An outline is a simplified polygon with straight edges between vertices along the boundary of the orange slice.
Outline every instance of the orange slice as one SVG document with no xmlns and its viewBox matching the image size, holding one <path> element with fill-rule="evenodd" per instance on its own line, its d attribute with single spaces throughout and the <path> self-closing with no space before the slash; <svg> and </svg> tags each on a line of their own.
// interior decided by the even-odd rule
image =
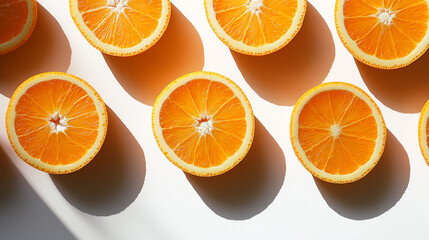
<svg viewBox="0 0 429 240">
<path fill-rule="evenodd" d="M 254 134 L 254 116 L 248 99 L 239 87 L 229 79 L 219 74 L 208 72 L 195 72 L 183 76 L 170 83 L 161 93 L 154 104 L 152 118 L 152 127 L 157 142 L 161 150 L 170 161 L 184 171 L 199 176 L 212 176 L 221 174 L 231 169 L 245 157 L 251 145 Z"/>
<path fill-rule="evenodd" d="M 69 0 L 71 15 L 77 27 L 90 44 L 99 50 L 109 55 L 122 56 L 129 56 L 138 54 L 148 49 L 158 41 L 166 30 L 169 20 L 171 12 L 170 0 Z"/>
<path fill-rule="evenodd" d="M 238 52 L 250 55 L 265 55 L 276 51 L 283 47 L 290 42 L 300 29 L 305 15 L 307 2 L 306 0 L 290 0 L 286 1 L 268 0 L 205 0 L 205 8 L 208 21 L 211 27 L 219 39 L 231 49 Z"/>
<path fill-rule="evenodd" d="M 103 143 L 107 129 L 107 114 L 105 106 L 100 96 L 88 83 L 72 75 L 58 72 L 51 72 L 37 75 L 30 78 L 20 85 L 11 98 L 6 115 L 6 123 L 7 133 L 12 146 L 18 156 L 30 165 L 42 171 L 57 174 L 73 172 L 83 167 L 96 155 Z"/>
<path fill-rule="evenodd" d="M 429 110 L 429 99 L 424 106 L 421 112 L 419 121 L 418 130 L 419 143 L 422 154 L 427 164 L 429 165 L 429 144 L 428 146 L 429 140 L 428 142 L 429 134 L 429 128 L 428 124 Z"/>
<path fill-rule="evenodd" d="M 35 27 L 37 19 L 37 4 L 36 0 L 0 0 L 0 55 L 5 54 L 14 50 L 26 42 L 32 33 Z"/>
<path fill-rule="evenodd" d="M 317 178 L 334 183 L 346 183 L 355 181 L 363 177 L 375 167 L 384 150 L 386 135 L 386 127 L 380 110 L 371 98 L 361 89 L 353 85 L 340 82 L 332 82 L 319 85 L 305 93 L 298 101 L 293 110 L 291 121 L 291 140 L 295 153 L 305 168 Z"/>
<path fill-rule="evenodd" d="M 427 49 L 429 45 L 429 31 L 428 27 L 429 19 L 429 0 L 405 0 L 401 1 L 383 0 L 336 0 L 335 17 L 337 31 L 344 45 L 355 58 L 364 63 L 371 66 L 384 69 L 393 69 L 402 67 L 411 63 L 420 57 Z"/>
</svg>

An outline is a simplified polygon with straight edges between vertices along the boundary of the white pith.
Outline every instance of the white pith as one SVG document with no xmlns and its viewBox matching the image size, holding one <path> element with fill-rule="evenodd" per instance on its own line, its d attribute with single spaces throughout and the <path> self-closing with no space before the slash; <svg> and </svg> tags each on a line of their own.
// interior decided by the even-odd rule
<svg viewBox="0 0 429 240">
<path fill-rule="evenodd" d="M 199 132 L 200 136 L 205 136 L 203 135 L 211 134 L 211 132 L 213 128 L 213 119 L 212 121 L 211 117 L 199 117 L 201 118 L 196 121 L 195 126 L 196 130 Z M 201 120 L 204 119 L 204 121 Z M 205 120 L 206 119 L 208 120 Z"/>
<path fill-rule="evenodd" d="M 169 84 L 158 97 L 154 105 L 152 116 L 153 128 L 154 134 L 159 146 L 168 159 L 183 170 L 185 170 L 192 174 L 203 176 L 211 176 L 220 174 L 236 165 L 246 155 L 253 140 L 254 122 L 254 118 L 251 106 L 247 99 L 247 98 L 238 86 L 230 80 L 225 77 L 215 73 L 207 72 L 195 72 L 183 76 Z M 190 81 L 195 80 L 196 79 L 208 79 L 206 80 L 221 82 L 230 88 L 242 103 L 245 110 L 246 132 L 242 144 L 235 154 L 231 156 L 224 162 L 220 165 L 208 168 L 203 168 L 187 163 L 179 158 L 175 153 L 173 149 L 171 149 L 165 141 L 162 134 L 162 130 L 159 117 L 161 108 L 164 102 L 174 90 Z M 200 127 L 202 131 L 199 135 L 209 134 L 211 123 L 209 119 L 204 126 Z M 196 129 L 198 129 L 197 122 L 196 124 Z M 208 117 L 204 115 L 203 117 Z"/>
<path fill-rule="evenodd" d="M 63 116 L 58 112 L 56 112 L 47 119 L 48 123 L 48 124 L 51 128 L 51 132 L 54 133 L 62 132 L 64 133 L 67 128 L 67 123 L 68 119 L 64 116 Z"/>
<path fill-rule="evenodd" d="M 394 12 L 390 9 L 381 8 L 377 10 L 379 11 L 377 15 L 380 23 L 385 25 L 389 25 L 393 23 L 393 18 L 394 18 L 396 13 Z"/>
<path fill-rule="evenodd" d="M 337 139 L 341 134 L 341 128 L 342 128 L 339 124 L 335 124 L 330 127 L 331 136 L 335 139 Z"/>
<path fill-rule="evenodd" d="M 0 52 L 8 52 L 10 48 L 11 49 L 16 47 L 16 46 L 21 44 L 22 39 L 26 38 L 28 34 L 31 34 L 33 25 L 34 18 L 37 18 L 37 7 L 37 3 L 36 3 L 32 0 L 21 0 L 27 2 L 28 10 L 28 14 L 29 14 L 26 22 L 21 32 L 16 36 L 12 39 L 7 42 L 3 43 L 0 44 Z M 34 9 L 36 11 L 31 11 Z"/>
<path fill-rule="evenodd" d="M 51 173 L 64 173 L 74 171 L 80 168 L 92 159 L 98 151 L 104 140 L 106 134 L 107 120 L 107 116 L 105 106 L 100 97 L 91 86 L 82 80 L 72 75 L 58 72 L 51 72 L 47 73 L 43 73 L 32 77 L 21 84 L 14 93 L 9 103 L 6 119 L 6 126 L 9 139 L 14 149 L 21 158 L 33 167 Z M 77 85 L 86 91 L 86 92 L 94 102 L 98 114 L 100 118 L 98 132 L 100 133 L 94 143 L 94 144 L 81 159 L 73 163 L 65 165 L 52 165 L 44 162 L 39 159 L 33 157 L 26 152 L 21 144 L 15 131 L 15 122 L 16 112 L 14 107 L 27 90 L 38 83 L 45 81 L 51 80 L 53 79 L 58 79 L 65 80 Z M 51 131 L 52 134 L 58 133 L 59 129 Z M 46 122 L 49 126 L 49 117 Z M 55 118 L 55 114 L 51 116 Z M 66 123 L 64 119 L 62 123 Z"/>
<path fill-rule="evenodd" d="M 134 46 L 126 48 L 123 48 L 103 42 L 99 39 L 96 36 L 87 26 L 84 22 L 82 15 L 78 8 L 78 0 L 70 0 L 70 11 L 73 17 L 74 22 L 78 27 L 81 32 L 88 41 L 95 47 L 101 51 L 107 54 L 118 55 L 118 53 L 125 56 L 133 55 L 139 53 L 143 50 L 145 50 L 154 44 L 161 37 L 165 30 L 168 24 L 171 10 L 170 1 L 168 0 L 162 0 L 162 9 L 161 16 L 158 20 L 158 25 L 153 33 L 149 37 L 144 39 L 138 44 Z M 129 0 L 108 0 L 105 6 L 112 9 L 115 14 L 124 14 L 124 9 L 128 8 L 128 4 Z"/>
<path fill-rule="evenodd" d="M 250 0 L 248 4 L 249 9 L 252 13 L 257 14 L 262 10 L 260 8 L 265 5 L 263 5 L 263 1 L 261 0 Z"/>
<path fill-rule="evenodd" d="M 298 4 L 296 13 L 293 18 L 292 23 L 288 31 L 280 38 L 274 42 L 265 44 L 261 46 L 256 47 L 247 45 L 240 41 L 235 40 L 226 33 L 220 25 L 216 18 L 216 14 L 213 7 L 213 0 L 205 0 L 206 14 L 207 18 L 215 33 L 222 41 L 226 41 L 228 46 L 233 50 L 248 54 L 252 54 L 261 55 L 272 52 L 282 47 L 292 39 L 300 29 L 305 14 L 307 2 L 306 0 L 298 0 Z M 247 5 L 252 14 L 259 14 L 263 5 L 263 0 L 248 0 Z"/>
<path fill-rule="evenodd" d="M 346 0 L 337 0 L 336 4 L 335 13 L 335 19 L 338 33 L 342 41 L 345 46 L 352 54 L 355 58 L 362 62 L 367 64 L 372 65 L 378 68 L 387 68 L 391 69 L 398 68 L 405 66 L 418 59 L 419 56 L 425 52 L 429 45 L 429 26 L 426 33 L 422 40 L 417 45 L 415 49 L 410 52 L 407 56 L 401 58 L 389 59 L 381 59 L 373 55 L 368 54 L 363 51 L 359 48 L 357 44 L 349 35 L 345 27 L 344 21 L 345 19 L 343 8 L 344 4 Z M 379 18 L 379 23 L 387 25 L 394 24 L 394 19 L 396 13 L 389 9 L 384 8 L 380 8 L 378 13 L 375 17 Z M 429 0 L 424 1 L 429 5 Z"/>
<path fill-rule="evenodd" d="M 293 111 L 291 121 L 291 136 L 292 144 L 297 155 L 300 159 L 305 168 L 319 178 L 326 181 L 338 183 L 345 183 L 355 181 L 367 174 L 377 163 L 384 149 L 386 134 L 386 127 L 381 112 L 377 106 L 366 93 L 362 90 L 352 85 L 339 82 L 331 82 L 329 83 L 322 84 L 305 93 L 298 101 Z M 344 175 L 330 174 L 316 167 L 307 157 L 299 141 L 299 117 L 300 113 L 309 100 L 318 94 L 324 91 L 329 91 L 332 90 L 347 90 L 366 102 L 371 109 L 377 125 L 377 138 L 375 141 L 375 145 L 373 154 L 368 162 L 352 173 Z M 333 137 L 341 132 L 337 132 L 337 130 L 341 130 L 333 125 L 334 127 L 331 126 L 331 132 Z"/>
<path fill-rule="evenodd" d="M 128 7 L 128 0 L 108 0 L 107 3 L 107 5 L 112 7 L 115 12 L 119 12 L 124 10 L 124 7 Z"/>
</svg>

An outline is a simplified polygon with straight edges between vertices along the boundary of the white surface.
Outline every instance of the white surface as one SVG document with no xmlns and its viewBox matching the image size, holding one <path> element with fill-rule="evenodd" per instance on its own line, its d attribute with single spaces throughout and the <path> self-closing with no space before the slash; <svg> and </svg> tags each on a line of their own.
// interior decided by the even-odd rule
<svg viewBox="0 0 429 240">
<path fill-rule="evenodd" d="M 5 130 L 4 121 L 0 121 L 0 145 L 8 157 L 41 199 L 19 203 L 30 209 L 44 204 L 77 239 L 279 239 L 288 237 L 294 239 L 362 239 L 423 239 L 428 237 L 429 169 L 419 151 L 417 134 L 418 114 L 428 96 L 424 91 L 428 86 L 422 76 L 427 76 L 427 54 L 409 68 L 398 72 L 380 72 L 356 63 L 340 42 L 335 29 L 334 16 L 334 1 L 310 1 L 303 27 L 294 40 L 279 53 L 262 58 L 248 57 L 233 53 L 216 38 L 205 18 L 203 0 L 172 1 L 174 6 L 171 21 L 166 33 L 157 45 L 137 57 L 123 59 L 104 56 L 88 44 L 73 23 L 68 10 L 68 1 L 39 0 L 39 21 L 34 34 L 26 44 L 11 54 L 0 56 L 0 119 L 4 119 L 9 98 L 16 87 L 28 77 L 44 71 L 66 71 L 86 80 L 97 90 L 110 108 L 108 136 L 101 152 L 90 164 L 75 174 L 63 176 L 52 176 L 33 169 L 18 158 L 10 147 Z M 185 73 L 198 70 L 214 71 L 225 75 L 237 83 L 250 99 L 257 121 L 255 142 L 248 156 L 234 169 L 222 176 L 207 179 L 188 176 L 171 164 L 158 149 L 151 130 L 151 105 L 164 85 Z M 301 165 L 294 154 L 289 139 L 289 124 L 291 111 L 294 103 L 303 92 L 324 81 L 345 81 L 359 86 L 372 96 L 381 109 L 389 131 L 385 154 L 375 169 L 367 176 L 356 183 L 338 186 L 316 181 Z M 16 210 L 0 214 L 0 222 L 28 217 L 31 213 Z M 32 191 L 25 184 L 8 187 L 0 197 L 6 198 L 19 188 L 30 196 Z M 49 212 L 34 221 L 54 221 L 55 217 Z M 15 226 L 16 235 L 9 233 L 7 239 L 20 238 L 20 227 Z M 40 231 L 51 232 L 53 225 L 40 226 Z M 397 81 L 391 77 L 408 77 Z"/>
</svg>

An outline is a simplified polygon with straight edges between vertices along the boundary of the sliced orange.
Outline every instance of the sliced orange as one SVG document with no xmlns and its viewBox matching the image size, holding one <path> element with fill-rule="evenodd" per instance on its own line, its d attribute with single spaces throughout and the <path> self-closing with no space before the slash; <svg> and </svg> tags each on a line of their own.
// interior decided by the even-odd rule
<svg viewBox="0 0 429 240">
<path fill-rule="evenodd" d="M 365 176 L 376 165 L 384 150 L 386 135 L 386 127 L 381 112 L 373 100 L 361 89 L 353 85 L 340 82 L 331 82 L 317 86 L 305 93 L 298 101 L 294 108 L 291 119 L 291 140 L 294 151 L 305 168 L 317 178 L 334 183 L 346 183 L 355 181 Z"/>
<path fill-rule="evenodd" d="M 171 12 L 170 0 L 69 0 L 71 15 L 76 25 L 87 41 L 99 50 L 109 55 L 122 56 L 129 56 L 138 54 L 148 49 L 158 41 L 166 30 L 169 20 Z"/>
<path fill-rule="evenodd" d="M 307 2 L 306 0 L 290 0 L 286 1 L 270 0 L 205 0 L 205 8 L 208 21 L 211 27 L 219 39 L 231 49 L 238 52 L 250 55 L 265 55 L 276 51 L 283 47 L 290 42 L 300 29 L 305 15 Z"/>
<path fill-rule="evenodd" d="M 254 134 L 254 116 L 249 101 L 243 92 L 234 82 L 223 76 L 212 72 L 195 72 L 183 76 L 170 83 L 161 93 L 154 104 L 152 118 L 152 127 L 157 142 L 161 150 L 170 161 L 184 171 L 199 176 L 212 176 L 221 174 L 231 169 L 245 157 L 252 143 Z"/>
<path fill-rule="evenodd" d="M 35 27 L 37 19 L 37 4 L 36 0 L 0 0 L 0 55 L 5 54 L 14 50 L 26 42 L 32 33 Z"/>
<path fill-rule="evenodd" d="M 402 67 L 411 63 L 417 59 L 426 51 L 429 46 L 429 31 L 428 27 L 429 19 L 429 1 L 427 0 L 362 0 L 336 0 L 335 17 L 337 31 L 344 45 L 355 58 L 364 63 L 371 66 L 384 69 L 393 69 Z"/>
<path fill-rule="evenodd" d="M 418 130 L 419 143 L 422 154 L 427 164 L 429 165 L 429 137 L 429 128 L 428 124 L 429 110 L 429 99 L 424 106 L 421 112 L 419 121 Z"/>
<path fill-rule="evenodd" d="M 50 72 L 33 76 L 20 85 L 11 98 L 6 115 L 6 123 L 7 133 L 12 146 L 18 156 L 30 165 L 42 171 L 57 174 L 73 172 L 83 167 L 96 155 L 103 143 L 107 129 L 107 114 L 105 105 L 98 93 L 86 82 L 72 75 L 58 72 Z"/>
</svg>

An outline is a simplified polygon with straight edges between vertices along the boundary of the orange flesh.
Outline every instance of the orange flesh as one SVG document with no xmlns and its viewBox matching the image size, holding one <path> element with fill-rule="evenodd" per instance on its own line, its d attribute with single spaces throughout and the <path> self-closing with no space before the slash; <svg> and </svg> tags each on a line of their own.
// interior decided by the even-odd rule
<svg viewBox="0 0 429 240">
<path fill-rule="evenodd" d="M 26 0 L 2 0 L 0 3 L 0 44 L 4 43 L 9 41 L 18 35 L 22 31 L 27 20 L 28 14 L 28 6 Z"/>
<path fill-rule="evenodd" d="M 303 108 L 299 116 L 299 141 L 308 159 L 318 168 L 328 173 L 345 175 L 353 172 L 370 160 L 375 148 L 375 141 L 378 135 L 376 122 L 371 109 L 364 101 L 350 92 L 343 90 L 331 90 L 322 92 L 313 97 Z M 340 127 L 339 135 L 335 138 L 331 130 L 332 125 L 336 125 Z"/>
<path fill-rule="evenodd" d="M 16 106 L 15 128 L 18 139 L 25 151 L 33 157 L 39 159 L 43 162 L 53 165 L 64 165 L 72 163 L 82 158 L 92 146 L 97 138 L 99 125 L 99 117 L 96 111 L 96 107 L 93 101 L 81 87 L 67 81 L 55 79 L 38 83 L 28 89 L 20 98 Z M 55 123 L 59 123 L 65 127 L 63 131 L 54 131 L 49 122 Z M 60 118 L 66 120 L 63 125 L 59 119 L 55 118 L 55 113 L 59 113 Z"/>
<path fill-rule="evenodd" d="M 258 8 L 257 13 L 252 13 L 248 0 L 213 0 L 213 6 L 216 13 L 216 18 L 222 28 L 230 37 L 247 45 L 256 47 L 266 44 L 272 43 L 280 39 L 288 30 L 292 24 L 292 20 L 296 13 L 298 5 L 297 0 L 291 0 L 286 3 L 282 1 L 272 0 L 264 0 L 263 5 Z"/>
<path fill-rule="evenodd" d="M 206 168 L 220 165 L 237 151 L 242 144 L 246 131 L 245 111 L 241 102 L 229 87 L 219 82 L 202 79 L 192 80 L 174 90 L 163 104 L 160 111 L 160 123 L 164 140 L 179 158 L 188 163 L 199 167 Z M 205 133 L 197 130 L 203 126 L 212 124 L 212 128 Z"/>
<path fill-rule="evenodd" d="M 348 34 L 361 50 L 367 54 L 375 56 L 378 58 L 387 60 L 392 59 L 405 57 L 416 48 L 417 44 L 424 38 L 428 28 L 428 6 L 425 0 L 403 0 L 399 1 L 389 0 L 347 0 L 344 5 L 344 23 Z M 392 16 L 391 23 L 383 24 L 380 20 L 380 14 L 386 11 L 390 11 L 388 15 Z M 387 16 L 385 12 L 383 16 Z"/>
<path fill-rule="evenodd" d="M 99 39 L 104 43 L 117 46 L 123 48 L 133 47 L 140 43 L 144 39 L 148 38 L 155 30 L 158 25 L 158 20 L 161 16 L 162 8 L 162 2 L 159 0 L 129 0 L 124 7 L 120 6 L 126 1 L 122 0 L 78 0 L 78 8 L 82 15 L 83 20 L 87 26 L 95 35 Z"/>
</svg>

